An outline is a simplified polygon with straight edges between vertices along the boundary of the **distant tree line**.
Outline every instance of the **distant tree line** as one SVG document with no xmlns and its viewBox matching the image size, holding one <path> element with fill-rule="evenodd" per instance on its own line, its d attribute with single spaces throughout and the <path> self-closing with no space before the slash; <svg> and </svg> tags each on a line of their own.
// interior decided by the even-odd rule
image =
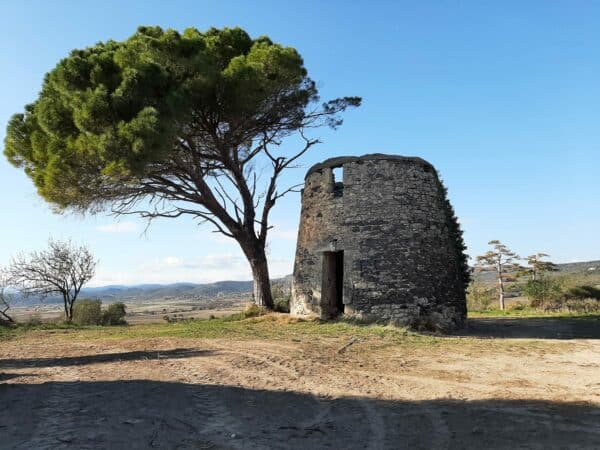
<svg viewBox="0 0 600 450">
<path fill-rule="evenodd" d="M 528 298 L 529 304 L 517 302 L 510 309 L 520 309 L 531 307 L 537 310 L 583 314 L 600 314 L 600 276 L 593 267 L 582 273 L 570 273 L 557 276 L 549 276 L 551 272 L 555 272 L 559 270 L 557 265 L 548 259 L 549 255 L 543 251 L 522 258 L 497 239 L 489 242 L 492 247 L 488 252 L 476 258 L 475 272 L 492 272 L 495 276 L 496 286 L 492 288 L 487 284 L 474 282 L 469 288 L 468 295 L 469 309 L 486 310 L 496 298 L 500 310 L 506 309 L 505 296 L 510 291 L 513 295 L 518 292 Z M 526 282 L 519 282 L 522 277 L 527 277 Z M 526 263 L 521 266 L 521 260 Z"/>
</svg>

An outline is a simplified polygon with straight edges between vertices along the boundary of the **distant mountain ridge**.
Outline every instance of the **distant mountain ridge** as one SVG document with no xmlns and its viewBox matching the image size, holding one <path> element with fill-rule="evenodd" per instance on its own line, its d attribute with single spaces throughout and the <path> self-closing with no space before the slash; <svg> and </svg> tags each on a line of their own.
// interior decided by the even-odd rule
<svg viewBox="0 0 600 450">
<path fill-rule="evenodd" d="M 79 298 L 88 298 L 99 299 L 105 302 L 123 301 L 128 302 L 144 301 L 162 299 L 203 300 L 223 296 L 242 296 L 251 294 L 253 285 L 252 281 L 221 281 L 217 282 L 201 284 L 184 282 L 165 284 L 115 285 L 82 288 Z M 24 298 L 17 295 L 15 305 L 36 303 L 40 300 L 36 298 Z M 62 303 L 62 298 L 58 296 L 51 296 L 44 299 L 44 303 L 50 304 L 55 303 Z M 274 279 L 272 283 L 291 283 L 291 275 L 278 279 Z"/>
<path fill-rule="evenodd" d="M 161 285 L 163 284 L 146 284 L 130 286 L 115 285 L 91 288 L 84 288 L 81 293 L 82 296 L 101 298 L 118 297 L 116 298 L 139 297 L 152 299 L 155 298 L 186 296 L 186 298 L 193 297 L 203 297 L 228 294 L 227 295 L 251 292 L 252 288 L 252 281 L 220 281 L 220 282 L 201 284 L 183 282 Z"/>
<path fill-rule="evenodd" d="M 83 288 L 79 298 L 88 298 L 99 299 L 105 302 L 123 301 L 128 302 L 145 301 L 161 299 L 204 300 L 222 296 L 250 296 L 252 289 L 252 281 L 223 281 L 201 284 L 184 282 L 165 284 L 113 285 Z M 588 273 L 592 271 L 600 273 L 600 260 L 557 264 L 560 273 Z M 474 273 L 474 278 L 479 281 L 493 281 L 495 276 L 492 272 Z M 40 299 L 32 298 L 27 299 L 17 296 L 15 305 L 32 304 L 37 303 Z M 272 280 L 273 283 L 279 283 L 291 287 L 292 274 L 281 278 Z M 44 303 L 62 303 L 62 298 L 55 296 L 45 298 Z"/>
<path fill-rule="evenodd" d="M 556 264 L 559 270 L 553 274 L 583 273 L 600 273 L 600 260 L 588 261 Z M 477 273 L 473 273 L 473 278 L 477 281 L 492 281 L 496 279 L 496 275 L 495 272 L 481 272 Z"/>
</svg>

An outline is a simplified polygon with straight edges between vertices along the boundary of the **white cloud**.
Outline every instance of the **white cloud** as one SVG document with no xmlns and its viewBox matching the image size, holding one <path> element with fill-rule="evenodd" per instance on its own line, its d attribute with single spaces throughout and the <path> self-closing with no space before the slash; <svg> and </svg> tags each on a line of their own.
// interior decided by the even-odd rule
<svg viewBox="0 0 600 450">
<path fill-rule="evenodd" d="M 152 260 L 139 266 L 133 270 L 121 271 L 106 270 L 99 268 L 96 276 L 89 285 L 94 286 L 100 286 L 112 284 L 131 284 L 154 283 L 165 284 L 179 282 L 208 283 L 227 280 L 251 280 L 252 276 L 249 264 L 243 255 L 230 253 L 226 254 L 208 255 L 196 258 L 187 259 L 174 256 L 169 256 Z M 269 258 L 269 265 L 271 277 L 276 278 L 284 276 L 292 272 L 293 260 Z"/>
<path fill-rule="evenodd" d="M 130 233 L 138 231 L 138 226 L 135 222 L 127 221 L 125 222 L 119 222 L 103 225 L 97 226 L 95 230 L 105 233 Z"/>
<path fill-rule="evenodd" d="M 176 267 L 181 265 L 182 264 L 182 260 L 176 257 L 171 256 L 167 256 L 169 257 L 164 258 L 164 263 L 169 267 Z"/>
</svg>

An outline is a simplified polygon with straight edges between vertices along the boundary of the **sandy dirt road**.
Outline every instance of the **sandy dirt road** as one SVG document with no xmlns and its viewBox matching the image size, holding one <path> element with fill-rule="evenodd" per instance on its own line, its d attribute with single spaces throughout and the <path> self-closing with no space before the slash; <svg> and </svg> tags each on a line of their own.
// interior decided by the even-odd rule
<svg viewBox="0 0 600 450">
<path fill-rule="evenodd" d="M 0 350 L 0 403 L 0 448 L 30 449 L 35 448 L 198 448 L 202 449 L 325 448 L 343 449 L 418 448 L 454 449 L 467 448 L 600 448 L 600 339 L 547 340 L 514 339 L 492 346 L 497 340 L 461 338 L 433 346 L 392 345 L 376 338 L 360 338 L 340 352 L 349 341 L 329 337 L 321 339 L 267 340 L 166 338 L 76 341 L 64 336 L 41 334 L 2 343 Z"/>
</svg>

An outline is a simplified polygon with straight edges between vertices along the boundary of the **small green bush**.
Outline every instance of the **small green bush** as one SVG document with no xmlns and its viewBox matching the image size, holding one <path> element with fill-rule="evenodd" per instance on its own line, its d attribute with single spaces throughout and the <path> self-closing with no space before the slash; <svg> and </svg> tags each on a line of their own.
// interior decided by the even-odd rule
<svg viewBox="0 0 600 450">
<path fill-rule="evenodd" d="M 117 302 L 109 305 L 102 315 L 102 324 L 110 326 L 119 325 L 124 325 L 127 323 L 124 318 L 126 314 L 126 305 L 121 302 Z"/>
<path fill-rule="evenodd" d="M 99 300 L 83 299 L 76 302 L 73 309 L 73 323 L 80 325 L 100 325 L 103 317 L 101 309 L 101 301 Z"/>
<path fill-rule="evenodd" d="M 290 308 L 291 292 L 287 291 L 283 286 L 279 284 L 272 285 L 272 295 L 274 303 L 274 310 L 278 312 L 285 313 L 290 313 Z"/>
<path fill-rule="evenodd" d="M 580 275 L 566 275 L 559 277 L 545 277 L 535 281 L 528 281 L 524 288 L 524 293 L 531 301 L 531 306 L 540 309 L 547 311 L 563 311 L 581 313 L 595 313 L 600 311 L 600 288 L 588 282 L 591 281 Z"/>
<path fill-rule="evenodd" d="M 248 303 L 242 313 L 243 317 L 246 318 L 256 317 L 260 316 L 264 314 L 264 309 L 260 307 L 254 303 Z"/>
<path fill-rule="evenodd" d="M 283 299 L 279 298 L 281 299 L 274 299 L 274 311 L 282 313 L 288 313 L 290 312 L 289 299 Z"/>
<path fill-rule="evenodd" d="M 581 285 L 568 288 L 565 292 L 565 298 L 569 300 L 574 299 L 582 300 L 585 299 L 591 299 L 600 300 L 600 288 L 595 286 L 587 285 Z"/>
<path fill-rule="evenodd" d="M 523 289 L 523 293 L 530 301 L 532 307 L 541 307 L 550 303 L 559 301 L 563 296 L 560 281 L 556 279 L 544 277 L 537 280 L 529 280 L 525 285 Z"/>
</svg>

